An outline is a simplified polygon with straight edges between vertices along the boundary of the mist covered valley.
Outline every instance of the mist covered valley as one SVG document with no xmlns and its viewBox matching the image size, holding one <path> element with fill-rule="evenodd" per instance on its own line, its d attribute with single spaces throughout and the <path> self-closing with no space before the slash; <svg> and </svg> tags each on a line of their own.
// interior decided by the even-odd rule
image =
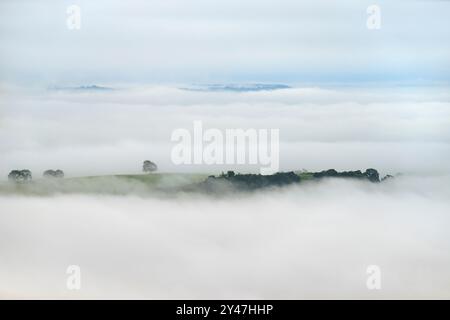
<svg viewBox="0 0 450 320">
<path fill-rule="evenodd" d="M 295 299 L 310 298 L 449 298 L 450 279 L 448 275 L 450 242 L 448 235 L 450 224 L 450 176 L 440 177 L 401 177 L 377 184 L 345 179 L 326 179 L 316 183 L 309 183 L 233 197 L 214 197 L 198 194 L 180 194 L 176 197 L 165 198 L 134 195 L 90 194 L 59 194 L 48 196 L 1 195 L 0 232 L 0 277 L 2 298 L 178 298 L 183 299 L 240 298 Z M 66 288 L 66 268 L 70 265 L 80 265 L 82 277 L 82 290 L 70 291 Z M 382 290 L 369 291 L 366 286 L 367 276 L 366 270 L 369 265 L 379 265 L 382 271 Z"/>
<path fill-rule="evenodd" d="M 157 298 L 202 299 L 289 298 L 450 298 L 449 250 L 450 204 L 449 128 L 450 108 L 448 91 L 441 89 L 415 90 L 397 89 L 380 92 L 375 89 L 286 88 L 282 90 L 238 93 L 186 91 L 171 87 L 126 88 L 107 92 L 28 91 L 2 87 L 0 174 L 0 298 Z M 315 172 L 332 168 L 339 171 L 377 168 L 382 176 L 393 174 L 395 178 L 378 183 L 355 179 L 328 178 L 224 196 L 179 190 L 172 195 L 159 191 L 202 182 L 211 174 L 218 175 L 223 171 L 258 172 L 255 166 L 210 166 L 206 165 L 176 166 L 170 160 L 170 132 L 177 128 L 190 128 L 197 118 L 211 128 L 280 128 L 280 171 Z M 8 173 L 15 169 L 29 169 L 33 174 L 33 183 L 13 186 L 7 180 Z M 67 268 L 70 264 L 80 266 L 82 277 L 80 290 L 66 290 Z M 367 266 L 378 265 L 382 272 L 381 290 L 367 290 Z M 61 167 L 66 175 L 63 180 L 41 178 L 42 171 Z M 159 173 L 141 174 L 141 161 L 148 158 L 158 164 Z"/>
</svg>

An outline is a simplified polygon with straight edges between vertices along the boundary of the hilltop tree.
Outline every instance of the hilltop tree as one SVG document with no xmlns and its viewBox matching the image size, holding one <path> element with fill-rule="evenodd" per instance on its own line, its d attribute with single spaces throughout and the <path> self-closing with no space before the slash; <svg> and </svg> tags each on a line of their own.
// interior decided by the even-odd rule
<svg viewBox="0 0 450 320">
<path fill-rule="evenodd" d="M 63 178 L 64 176 L 64 172 L 61 170 L 60 169 L 54 170 L 49 169 L 49 170 L 44 171 L 43 176 L 46 178 Z"/>
<path fill-rule="evenodd" d="M 19 183 L 23 183 L 28 182 L 32 180 L 32 175 L 31 171 L 27 169 L 22 169 L 24 170 L 13 170 L 9 173 L 8 178 L 8 180 L 14 182 Z"/>
<path fill-rule="evenodd" d="M 153 172 L 157 170 L 157 165 L 153 162 L 149 160 L 145 160 L 143 163 L 143 172 L 148 173 Z"/>
</svg>

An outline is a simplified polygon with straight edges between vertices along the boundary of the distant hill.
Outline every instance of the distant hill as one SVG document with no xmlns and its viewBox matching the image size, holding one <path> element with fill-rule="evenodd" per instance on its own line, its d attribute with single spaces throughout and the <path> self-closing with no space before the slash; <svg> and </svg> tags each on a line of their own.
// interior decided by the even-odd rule
<svg viewBox="0 0 450 320">
<path fill-rule="evenodd" d="M 83 86 L 69 87 L 60 87 L 56 86 L 48 88 L 51 90 L 70 91 L 110 91 L 114 90 L 113 88 L 100 86 L 96 85 L 81 85 Z"/>
<path fill-rule="evenodd" d="M 256 83 L 254 84 L 216 84 L 194 85 L 186 87 L 180 89 L 191 91 L 198 91 L 213 92 L 217 91 L 240 92 L 266 91 L 270 91 L 282 89 L 287 89 L 292 87 L 284 84 L 262 84 Z"/>
</svg>

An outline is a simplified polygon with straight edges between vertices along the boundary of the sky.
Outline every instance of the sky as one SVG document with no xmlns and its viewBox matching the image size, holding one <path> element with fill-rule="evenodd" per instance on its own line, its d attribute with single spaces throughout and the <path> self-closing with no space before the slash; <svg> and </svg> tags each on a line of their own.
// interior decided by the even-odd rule
<svg viewBox="0 0 450 320">
<path fill-rule="evenodd" d="M 191 0 L 111 1 L 49 1 L 5 0 L 0 2 L 0 81 L 28 86 L 128 83 L 195 83 L 230 82 L 338 83 L 359 83 L 425 85 L 450 82 L 450 20 L 448 16 L 450 1 L 404 0 L 374 2 L 355 0 L 331 1 L 271 0 L 225 1 Z M 68 5 L 78 5 L 81 10 L 81 30 L 69 30 L 66 25 Z M 368 5 L 377 4 L 381 10 L 381 29 L 369 30 L 366 25 Z"/>
</svg>

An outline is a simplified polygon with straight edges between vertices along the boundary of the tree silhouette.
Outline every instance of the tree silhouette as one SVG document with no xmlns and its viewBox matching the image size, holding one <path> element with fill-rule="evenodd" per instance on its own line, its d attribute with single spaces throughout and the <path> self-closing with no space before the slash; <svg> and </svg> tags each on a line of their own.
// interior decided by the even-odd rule
<svg viewBox="0 0 450 320">
<path fill-rule="evenodd" d="M 148 173 L 153 172 L 157 170 L 157 165 L 153 162 L 149 160 L 145 160 L 143 163 L 143 172 Z"/>
<path fill-rule="evenodd" d="M 61 170 L 60 169 L 54 170 L 49 169 L 49 170 L 44 171 L 43 176 L 46 178 L 63 178 L 64 176 L 64 172 Z"/>
<path fill-rule="evenodd" d="M 9 173 L 8 178 L 8 180 L 14 182 L 19 183 L 23 183 L 28 182 L 32 180 L 32 175 L 31 171 L 27 169 L 22 169 L 24 170 L 13 170 Z"/>
</svg>

